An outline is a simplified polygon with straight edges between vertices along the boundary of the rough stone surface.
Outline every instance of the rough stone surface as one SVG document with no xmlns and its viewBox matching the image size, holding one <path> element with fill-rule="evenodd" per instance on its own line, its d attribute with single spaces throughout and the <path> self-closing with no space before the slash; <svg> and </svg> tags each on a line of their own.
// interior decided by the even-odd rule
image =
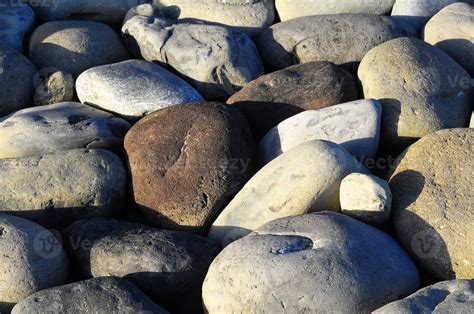
<svg viewBox="0 0 474 314">
<path fill-rule="evenodd" d="M 396 0 L 391 14 L 399 23 L 402 22 L 411 25 L 420 31 L 429 19 L 443 8 L 453 3 L 458 2 L 465 2 L 469 3 L 474 4 L 474 0 L 439 0 L 435 1 L 429 0 L 419 0 L 415 1 L 409 0 Z"/>
<path fill-rule="evenodd" d="M 459 2 L 449 5 L 432 17 L 426 25 L 423 32 L 423 37 L 425 41 L 441 49 L 449 55 L 469 72 L 472 78 L 474 75 L 474 2 L 472 5 Z"/>
<path fill-rule="evenodd" d="M 365 97 L 379 99 L 383 107 L 383 116 L 381 133 L 384 149 L 399 152 L 423 136 L 441 129 L 468 126 L 471 113 L 471 86 L 462 84 L 463 80 L 470 80 L 469 74 L 451 58 L 442 51 L 420 40 L 412 38 L 400 38 L 385 43 L 369 51 L 361 62 L 358 73 L 363 87 Z"/>
<path fill-rule="evenodd" d="M 292 117 L 282 122 L 268 132 L 259 143 L 259 160 L 262 165 L 266 164 L 280 155 L 303 143 L 314 140 L 326 140 L 339 144 L 359 160 L 363 160 L 366 158 L 373 158 L 377 151 L 379 141 L 380 127 L 382 116 L 382 107 L 378 101 L 366 99 L 368 100 L 358 100 L 317 110 L 308 110 Z"/>
<path fill-rule="evenodd" d="M 408 250 L 421 266 L 440 279 L 469 279 L 474 277 L 474 243 L 468 239 L 474 239 L 474 209 L 472 202 L 474 138 L 474 130 L 466 128 L 438 131 L 423 138 L 408 148 L 399 158 L 396 164 L 396 168 L 389 181 L 393 195 L 392 216 L 397 232 L 403 246 Z"/>
<path fill-rule="evenodd" d="M 68 273 L 68 260 L 61 246 L 52 233 L 40 226 L 30 221 L 21 218 L 8 215 L 0 214 L 0 258 L 0 312 L 8 313 L 13 305 L 30 295 L 40 290 L 66 283 Z"/>
<path fill-rule="evenodd" d="M 434 313 L 439 314 L 443 313 L 462 314 L 471 314 L 474 307 L 474 280 L 453 280 L 438 283 L 424 288 L 402 300 L 393 302 L 373 312 L 375 314 L 379 314 L 417 313 Z"/>
<path fill-rule="evenodd" d="M 350 101 L 357 99 L 357 84 L 353 76 L 345 70 L 329 62 L 313 62 L 299 65 L 295 65 L 285 69 L 262 76 L 251 82 L 240 91 L 230 97 L 227 103 L 235 106 L 245 114 L 250 123 L 254 136 L 260 140 L 268 131 L 282 121 L 304 110 L 318 109 Z"/>
<path fill-rule="evenodd" d="M 203 303 L 208 313 L 240 313 L 249 311 L 259 313 L 320 313 L 367 313 L 413 292 L 419 288 L 419 279 L 416 267 L 409 257 L 393 239 L 381 231 L 343 215 L 329 212 L 323 212 L 279 219 L 268 223 L 249 235 L 231 244 L 222 251 L 211 265 L 203 286 Z"/>
<path fill-rule="evenodd" d="M 123 138 L 131 126 L 128 122 L 109 113 L 78 103 L 68 102 L 57 104 L 30 108 L 21 110 L 0 120 L 0 158 L 20 157 L 41 155 L 79 148 L 103 148 L 118 151 L 122 148 Z"/>
<path fill-rule="evenodd" d="M 364 0 L 314 0 L 305 1 L 283 0 L 275 0 L 276 8 L 281 20 L 284 21 L 304 16 L 319 15 L 331 14 L 352 13 L 379 14 L 385 14 L 390 13 L 395 0 L 384 0 L 380 1 Z"/>
<path fill-rule="evenodd" d="M 102 0 L 98 1 L 94 0 L 70 0 L 49 1 L 27 0 L 27 2 L 31 4 L 40 22 L 56 20 L 64 20 L 68 19 L 73 20 L 89 20 L 107 23 L 116 25 L 121 23 L 128 10 L 137 5 L 152 1 L 146 0 Z"/>
<path fill-rule="evenodd" d="M 276 24 L 262 33 L 257 42 L 263 60 L 269 65 L 275 68 L 281 69 L 297 63 L 306 63 L 314 61 L 328 61 L 338 64 L 350 65 L 359 62 L 370 49 L 394 38 L 407 36 L 408 32 L 402 28 L 391 18 L 386 16 L 353 14 L 337 14 L 335 15 L 323 15 L 302 17 Z"/>
<path fill-rule="evenodd" d="M 170 18 L 177 19 L 197 19 L 224 25 L 230 26 L 241 31 L 245 32 L 251 36 L 257 36 L 263 30 L 272 25 L 275 17 L 274 4 L 274 0 L 255 0 L 257 1 L 239 0 L 226 1 L 218 0 L 196 0 L 192 1 L 172 0 L 161 0 L 156 3 L 162 8 L 165 15 Z"/>
<path fill-rule="evenodd" d="M 156 304 L 135 286 L 128 281 L 117 277 L 101 277 L 49 289 L 38 292 L 28 297 L 17 304 L 13 309 L 12 314 L 29 313 L 70 313 L 74 312 L 91 313 L 153 313 L 164 314 L 168 312 Z"/>
<path fill-rule="evenodd" d="M 93 67 L 122 61 L 129 58 L 128 53 L 117 33 L 108 25 L 96 22 L 86 21 L 56 21 L 43 24 L 36 28 L 31 37 L 29 48 L 29 58 L 38 69 L 51 68 L 71 73 L 76 77 L 84 71 Z M 69 3 L 73 1 L 65 1 Z"/>
<path fill-rule="evenodd" d="M 0 117 L 7 115 L 12 112 L 30 106 L 32 102 L 33 90 L 33 80 L 36 73 L 36 67 L 25 57 L 5 43 L 0 42 Z"/>
<path fill-rule="evenodd" d="M 130 120 L 136 120 L 154 111 L 174 105 L 204 100 L 202 96 L 186 82 L 159 65 L 142 60 L 129 60 L 122 62 L 93 68 L 80 75 L 75 83 L 78 96 L 81 102 L 93 105 L 118 114 Z"/>
<path fill-rule="evenodd" d="M 142 226 L 116 231 L 95 242 L 91 250 L 90 256 L 92 273 L 95 277 L 99 276 L 112 275 L 123 277 L 131 281 L 149 296 L 169 310 L 174 313 L 198 313 L 202 311 L 201 287 L 210 264 L 219 251 L 217 246 L 205 238 L 185 232 L 167 231 Z"/>
<path fill-rule="evenodd" d="M 42 156 L 4 159 L 0 159 L 0 212 L 16 215 L 36 222 L 46 227 L 61 228 L 77 220 L 89 217 L 113 215 L 120 211 L 125 196 L 127 181 L 126 172 L 120 159 L 112 153 L 104 150 L 86 150 L 80 149 Z"/>
<path fill-rule="evenodd" d="M 225 246 L 272 220 L 293 215 L 298 215 L 310 212 L 328 210 L 339 211 L 339 188 L 341 180 L 351 172 L 367 172 L 349 153 L 340 146 L 331 142 L 318 140 L 305 143 L 278 157 L 264 167 L 251 179 L 225 208 L 213 224 L 208 235 L 209 238 Z"/>
<path fill-rule="evenodd" d="M 389 221 L 391 209 L 392 195 L 389 185 L 386 181 L 376 176 L 357 173 L 351 173 L 342 180 L 340 190 L 340 200 L 342 212 L 347 215 L 366 223 L 373 225 L 382 225 Z"/>
<path fill-rule="evenodd" d="M 132 8 L 128 11 L 123 21 L 122 25 L 135 16 L 158 17 L 164 17 L 163 13 L 159 6 L 158 5 L 146 3 L 147 4 L 142 4 Z"/>
<path fill-rule="evenodd" d="M 189 81 L 207 100 L 220 100 L 229 97 L 254 79 L 264 73 L 263 68 L 259 54 L 252 40 L 246 34 L 230 28 L 220 26 L 178 22 L 178 21 L 140 16 L 135 16 L 126 23 L 122 29 L 123 37 L 129 48 L 135 54 L 139 53 L 145 60 L 156 61 L 167 64 Z"/>
<path fill-rule="evenodd" d="M 74 77 L 69 73 L 61 71 L 55 71 L 54 73 L 48 74 L 41 78 L 37 85 L 35 86 L 34 103 L 36 106 L 40 106 L 60 103 L 74 100 L 74 86 L 75 84 Z"/>
<path fill-rule="evenodd" d="M 20 52 L 23 52 L 23 39 L 26 32 L 28 32 L 33 25 L 35 19 L 35 15 L 32 9 L 27 5 L 16 0 L 11 0 L 6 2 L 0 2 L 0 42 L 4 42 Z"/>
<path fill-rule="evenodd" d="M 243 185 L 253 173 L 255 160 L 255 147 L 246 118 L 237 110 L 220 103 L 196 103 L 171 107 L 158 111 L 142 119 L 130 130 L 125 139 L 125 147 L 130 165 L 134 197 L 142 212 L 158 226 L 169 229 L 180 229 L 198 231 L 205 231 L 230 199 Z"/>
</svg>

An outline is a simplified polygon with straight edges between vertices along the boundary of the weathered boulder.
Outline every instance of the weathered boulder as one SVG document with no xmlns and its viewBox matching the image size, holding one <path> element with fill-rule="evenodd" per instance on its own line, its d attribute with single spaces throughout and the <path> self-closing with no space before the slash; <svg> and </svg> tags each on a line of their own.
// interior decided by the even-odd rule
<svg viewBox="0 0 474 314">
<path fill-rule="evenodd" d="M 52 73 L 46 73 L 43 77 L 40 72 L 40 76 L 35 78 L 40 80 L 35 81 L 35 91 L 33 99 L 36 106 L 41 106 L 60 103 L 74 100 L 75 93 L 74 90 L 75 81 L 73 76 L 69 73 L 61 71 L 52 71 Z"/>
</svg>

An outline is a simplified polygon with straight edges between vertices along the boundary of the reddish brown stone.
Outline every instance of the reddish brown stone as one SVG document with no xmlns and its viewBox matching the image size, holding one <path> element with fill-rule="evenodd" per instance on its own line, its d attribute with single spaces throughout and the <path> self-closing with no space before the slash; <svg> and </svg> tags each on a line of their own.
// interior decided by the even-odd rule
<svg viewBox="0 0 474 314">
<path fill-rule="evenodd" d="M 151 114 L 143 118 L 130 130 L 125 139 L 125 146 L 131 172 L 134 198 L 140 209 L 159 227 L 170 229 L 203 232 L 207 229 L 230 199 L 245 183 L 253 174 L 255 167 L 255 145 L 247 121 L 241 112 L 232 107 L 217 103 L 196 103 L 169 107 Z"/>
<path fill-rule="evenodd" d="M 243 89 L 231 97 L 227 103 L 237 106 L 246 116 L 250 123 L 255 137 L 259 140 L 269 130 L 282 121 L 305 110 L 318 109 L 354 100 L 358 97 L 357 84 L 353 76 L 345 70 L 329 62 L 313 62 L 293 66 L 261 77 L 251 82 Z"/>
</svg>

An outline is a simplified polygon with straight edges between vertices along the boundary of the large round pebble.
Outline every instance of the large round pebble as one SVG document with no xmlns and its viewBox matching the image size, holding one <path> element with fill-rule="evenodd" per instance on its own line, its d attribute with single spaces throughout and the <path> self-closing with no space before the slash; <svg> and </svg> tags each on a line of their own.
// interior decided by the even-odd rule
<svg viewBox="0 0 474 314">
<path fill-rule="evenodd" d="M 6 43 L 19 52 L 23 52 L 23 40 L 25 35 L 34 24 L 35 16 L 34 12 L 30 7 L 19 0 L 10 0 L 6 2 L 2 0 L 0 4 L 0 41 Z"/>
</svg>

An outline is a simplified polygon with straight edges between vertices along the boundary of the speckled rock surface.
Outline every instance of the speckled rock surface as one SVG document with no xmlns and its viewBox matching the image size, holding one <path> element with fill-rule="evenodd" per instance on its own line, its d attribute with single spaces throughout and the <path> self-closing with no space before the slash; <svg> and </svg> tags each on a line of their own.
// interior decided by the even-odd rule
<svg viewBox="0 0 474 314">
<path fill-rule="evenodd" d="M 101 277 L 49 289 L 38 292 L 19 302 L 13 309 L 12 314 L 29 313 L 35 312 L 40 313 L 69 313 L 73 312 L 92 313 L 151 313 L 164 314 L 168 312 L 156 304 L 135 286 L 128 281 L 117 277 Z"/>
<path fill-rule="evenodd" d="M 259 54 L 252 40 L 246 34 L 233 29 L 214 25 L 195 24 L 181 23 L 173 20 L 135 16 L 123 26 L 122 31 L 125 42 L 132 52 L 139 53 L 145 60 L 162 62 L 170 66 L 188 81 L 208 100 L 219 100 L 229 97 L 254 79 L 263 74 L 263 68 Z"/>
<path fill-rule="evenodd" d="M 84 71 L 93 67 L 122 61 L 128 59 L 129 55 L 118 34 L 108 25 L 96 22 L 86 21 L 53 21 L 41 25 L 35 29 L 30 39 L 29 48 L 29 58 L 38 69 L 48 68 L 52 67 L 58 70 L 68 72 L 72 74 L 76 77 Z"/>
<path fill-rule="evenodd" d="M 434 313 L 439 314 L 443 313 L 462 314 L 471 314 L 474 307 L 474 280 L 453 280 L 438 283 L 424 288 L 409 296 L 402 300 L 393 302 L 373 312 L 375 314 L 387 314 L 410 313 Z"/>
<path fill-rule="evenodd" d="M 472 78 L 474 75 L 474 2 L 470 4 L 458 2 L 447 6 L 431 18 L 424 28 L 423 33 L 423 37 L 425 41 L 441 49 L 449 55 L 469 72 Z"/>
<path fill-rule="evenodd" d="M 467 127 L 472 110 L 471 106 L 472 94 L 470 83 L 467 87 L 460 83 L 464 79 L 470 79 L 469 74 L 451 58 L 442 51 L 420 40 L 412 38 L 398 38 L 383 44 L 373 49 L 366 54 L 360 65 L 358 74 L 362 84 L 365 97 L 379 99 L 383 107 L 383 116 L 381 132 L 382 140 L 385 149 L 396 152 L 400 152 L 421 137 L 441 129 L 461 127 Z"/>
<path fill-rule="evenodd" d="M 254 172 L 255 164 L 255 147 L 246 118 L 237 110 L 220 103 L 196 103 L 171 107 L 158 111 L 140 120 L 127 134 L 124 145 L 127 153 L 133 186 L 134 199 L 143 213 L 154 223 L 162 228 L 205 232 L 231 197 L 238 191 Z"/>
<path fill-rule="evenodd" d="M 48 73 L 40 78 L 37 76 L 38 81 L 35 81 L 35 91 L 33 99 L 36 106 L 40 106 L 60 103 L 74 100 L 74 89 L 75 81 L 73 76 L 69 73 L 61 71 L 55 71 L 52 73 Z"/>
<path fill-rule="evenodd" d="M 26 32 L 28 32 L 33 25 L 35 19 L 35 15 L 32 9 L 28 5 L 24 4 L 18 0 L 1 1 L 0 4 L 0 42 L 6 43 L 21 53 L 23 50 L 23 39 Z"/>
<path fill-rule="evenodd" d="M 126 132 L 132 127 L 128 122 L 111 114 L 80 103 L 65 102 L 57 104 L 24 109 L 4 118 L 0 118 L 0 158 L 20 157 L 41 155 L 79 148 L 102 148 L 120 151 Z"/>
<path fill-rule="evenodd" d="M 147 3 L 146 4 L 142 4 L 132 8 L 128 11 L 123 21 L 122 25 L 135 16 L 158 17 L 164 17 L 163 13 L 161 9 L 158 5 Z"/>
<path fill-rule="evenodd" d="M 0 117 L 7 115 L 15 111 L 32 105 L 32 99 L 34 91 L 33 86 L 33 79 L 37 72 L 35 66 L 25 57 L 5 43 L 0 42 Z"/>
<path fill-rule="evenodd" d="M 211 265 L 203 286 L 203 303 L 208 313 L 239 313 L 249 311 L 259 313 L 263 312 L 280 313 L 331 313 L 336 312 L 367 313 L 419 289 L 419 279 L 415 265 L 399 245 L 385 233 L 341 214 L 326 212 L 279 219 L 268 223 L 249 235 L 231 244 L 222 251 Z"/>
<path fill-rule="evenodd" d="M 7 313 L 15 303 L 40 290 L 66 283 L 68 272 L 68 260 L 61 246 L 52 233 L 40 226 L 30 221 L 21 218 L 8 215 L 0 214 L 0 258 L 0 312 Z"/>
<path fill-rule="evenodd" d="M 257 42 L 262 58 L 267 64 L 275 68 L 281 69 L 297 63 L 305 63 L 315 61 L 328 61 L 338 64 L 348 65 L 359 62 L 370 49 L 394 38 L 407 36 L 407 31 L 397 25 L 395 21 L 388 16 L 351 14 L 339 14 L 337 15 L 325 15 L 302 17 L 276 24 L 262 33 Z"/>
<path fill-rule="evenodd" d="M 135 121 L 154 111 L 175 105 L 203 100 L 202 96 L 186 82 L 164 68 L 156 64 L 142 60 L 129 60 L 122 62 L 93 68 L 80 75 L 76 82 L 76 88 L 78 96 L 81 102 L 90 104 L 118 114 L 129 120 Z"/>
<path fill-rule="evenodd" d="M 256 0 L 251 1 L 245 0 L 234 0 L 230 1 L 212 0 L 196 0 L 192 1 L 172 0 L 161 0 L 156 3 L 160 6 L 167 17 L 175 19 L 197 19 L 229 26 L 244 32 L 252 36 L 256 36 L 273 23 L 275 17 L 274 4 L 274 0 Z"/>
<path fill-rule="evenodd" d="M 339 196 L 339 188 L 341 180 L 351 172 L 366 172 L 347 151 L 335 143 L 317 140 L 305 143 L 274 159 L 253 176 L 225 208 L 213 224 L 208 234 L 209 238 L 225 246 L 272 220 L 293 215 L 298 215 L 310 212 L 327 210 L 340 211 Z"/>
<path fill-rule="evenodd" d="M 330 14 L 351 13 L 380 14 L 389 14 L 395 1 L 396 0 L 383 0 L 379 1 L 361 0 L 311 0 L 305 1 L 283 0 L 275 0 L 276 8 L 280 18 L 283 21 L 303 16 L 319 15 Z"/>
<path fill-rule="evenodd" d="M 38 18 L 41 22 L 57 20 L 64 20 L 68 19 L 73 20 L 89 20 L 107 23 L 110 24 L 120 24 L 128 10 L 133 7 L 143 3 L 151 2 L 147 0 L 129 0 L 125 1 L 109 0 L 103 0 L 99 1 L 93 0 L 80 0 L 68 1 L 64 0 L 56 1 L 47 1 L 27 0 L 27 2 L 31 4 L 35 11 Z"/>
<path fill-rule="evenodd" d="M 340 198 L 341 208 L 343 213 L 365 223 L 372 225 L 381 225 L 387 223 L 390 219 L 392 195 L 389 185 L 386 181 L 376 176 L 358 173 L 351 173 L 342 180 L 340 190 Z"/>
<path fill-rule="evenodd" d="M 373 158 L 377 151 L 379 141 L 381 118 L 382 120 L 382 106 L 378 101 L 368 99 L 366 100 L 358 100 L 317 110 L 309 110 L 289 118 L 279 124 L 268 132 L 262 139 L 259 144 L 259 160 L 262 165 L 266 164 L 280 155 L 303 143 L 315 140 L 326 140 L 339 144 L 360 161 L 366 158 Z"/>
<path fill-rule="evenodd" d="M 144 292 L 173 313 L 198 313 L 202 310 L 201 289 L 208 267 L 219 251 L 217 246 L 205 238 L 185 232 L 167 231 L 142 226 L 119 230 L 108 235 L 95 242 L 90 252 L 91 269 L 94 276 L 114 275 L 126 278 L 138 286 Z"/>
<path fill-rule="evenodd" d="M 0 212 L 19 216 L 36 222 L 47 227 L 62 228 L 76 220 L 89 217 L 113 215 L 120 211 L 125 197 L 127 182 L 126 172 L 120 159 L 112 153 L 104 150 L 73 150 L 41 156 L 5 159 L 0 159 L 0 208 Z"/>
<path fill-rule="evenodd" d="M 235 106 L 245 114 L 251 125 L 254 136 L 259 140 L 272 128 L 282 121 L 304 110 L 318 109 L 350 101 L 357 99 L 357 84 L 353 76 L 345 70 L 329 62 L 322 61 L 296 65 L 260 77 L 248 84 L 241 90 L 228 99 L 227 103 Z"/>
<path fill-rule="evenodd" d="M 474 208 L 472 204 L 473 168 L 474 138 L 474 130 L 466 128 L 439 131 L 423 138 L 411 146 L 400 156 L 389 182 L 393 193 L 392 216 L 399 237 L 404 248 L 409 251 L 419 264 L 438 278 L 443 279 L 469 279 L 474 277 L 474 242 L 465 240 L 474 238 Z"/>
</svg>

